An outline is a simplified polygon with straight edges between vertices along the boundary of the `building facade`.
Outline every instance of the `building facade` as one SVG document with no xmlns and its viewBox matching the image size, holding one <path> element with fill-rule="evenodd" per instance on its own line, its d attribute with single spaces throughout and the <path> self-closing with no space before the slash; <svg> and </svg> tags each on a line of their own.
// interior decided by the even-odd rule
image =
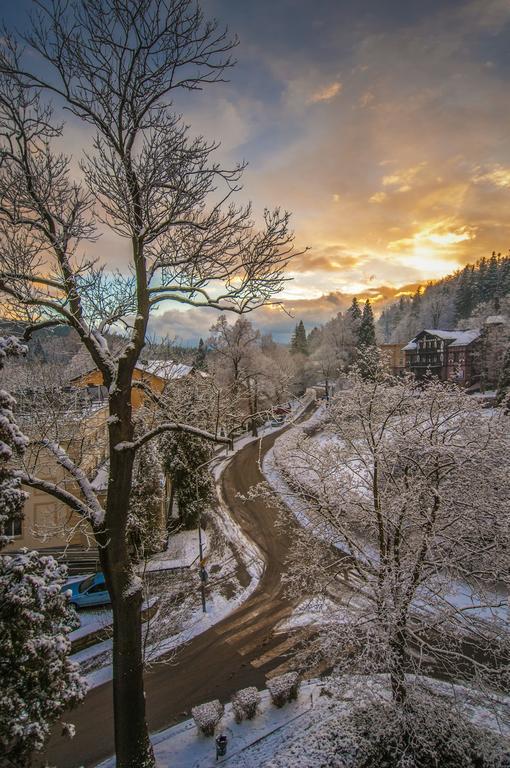
<svg viewBox="0 0 510 768">
<path fill-rule="evenodd" d="M 413 338 L 402 350 L 405 357 L 405 369 L 420 379 L 426 376 L 436 376 L 444 381 L 453 381 L 464 387 L 486 390 L 497 386 L 505 351 L 510 342 L 510 324 L 505 316 L 493 316 L 487 318 L 482 327 L 478 329 L 458 330 L 424 329 Z"/>
</svg>

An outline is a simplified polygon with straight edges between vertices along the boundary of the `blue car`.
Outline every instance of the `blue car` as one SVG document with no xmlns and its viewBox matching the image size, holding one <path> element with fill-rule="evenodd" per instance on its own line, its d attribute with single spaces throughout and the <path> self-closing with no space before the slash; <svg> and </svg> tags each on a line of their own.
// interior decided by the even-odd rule
<svg viewBox="0 0 510 768">
<path fill-rule="evenodd" d="M 110 596 L 107 590 L 103 573 L 99 572 L 87 577 L 69 582 L 63 586 L 61 591 L 70 593 L 69 602 L 78 608 L 83 608 L 109 604 L 111 601 Z"/>
</svg>

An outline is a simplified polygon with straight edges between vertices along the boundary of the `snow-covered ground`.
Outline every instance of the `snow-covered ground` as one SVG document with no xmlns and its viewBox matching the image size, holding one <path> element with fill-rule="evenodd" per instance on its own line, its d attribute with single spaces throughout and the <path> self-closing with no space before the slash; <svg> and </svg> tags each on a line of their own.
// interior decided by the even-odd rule
<svg viewBox="0 0 510 768">
<path fill-rule="evenodd" d="M 182 531 L 173 534 L 169 538 L 167 549 L 151 558 L 143 569 L 145 573 L 159 571 L 181 568 L 189 568 L 199 560 L 199 536 L 198 529 Z M 201 532 L 203 554 L 206 555 L 209 547 L 207 534 L 205 530 Z"/>
<path fill-rule="evenodd" d="M 302 765 L 318 767 L 325 764 L 324 758 L 327 741 L 324 736 L 334 722 L 334 731 L 338 730 L 338 720 L 352 711 L 353 702 L 383 701 L 389 699 L 389 685 L 385 675 L 367 677 L 355 676 L 343 678 L 340 682 L 325 680 L 313 680 L 302 684 L 297 700 L 280 709 L 272 705 L 268 691 L 261 692 L 261 701 L 258 713 L 252 721 L 235 722 L 231 704 L 227 705 L 222 719 L 216 729 L 216 735 L 223 734 L 228 738 L 227 756 L 216 761 L 237 768 L 297 768 Z M 214 738 L 202 736 L 193 720 L 188 720 L 152 736 L 158 768 L 211 768 L 216 762 Z M 502 732 L 506 738 L 510 737 L 510 728 L 498 715 L 510 702 L 509 697 L 496 699 L 494 708 L 486 709 L 470 703 L 472 693 L 465 688 L 423 679 L 423 684 L 430 688 L 432 695 L 462 700 L 472 721 L 497 733 Z M 99 768 L 114 768 L 114 759 L 101 762 Z"/>
</svg>

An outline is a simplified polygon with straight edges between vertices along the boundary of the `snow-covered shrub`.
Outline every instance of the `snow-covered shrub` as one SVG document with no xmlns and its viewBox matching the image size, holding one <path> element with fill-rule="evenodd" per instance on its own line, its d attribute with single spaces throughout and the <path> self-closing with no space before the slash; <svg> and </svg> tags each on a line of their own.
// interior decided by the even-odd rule
<svg viewBox="0 0 510 768">
<path fill-rule="evenodd" d="M 224 711 L 224 707 L 219 700 L 214 700 L 209 702 L 202 704 L 192 708 L 192 716 L 196 724 L 205 736 L 213 736 L 216 726 L 222 718 Z"/>
<path fill-rule="evenodd" d="M 442 702 L 435 698 L 422 698 L 421 705 L 413 702 L 413 709 L 400 710 L 390 703 L 373 703 L 345 714 L 345 702 L 333 701 L 315 711 L 315 717 L 287 736 L 277 748 L 269 760 L 261 760 L 260 768 L 287 768 L 297 765 L 301 768 L 508 768 L 510 761 L 503 742 L 498 736 L 475 726 L 458 714 L 450 702 Z"/>
<path fill-rule="evenodd" d="M 356 747 L 356 755 L 351 768 L 428 768 L 432 766 L 440 768 L 508 768 L 510 764 L 510 745 L 495 735 L 476 727 L 447 704 L 425 697 L 414 697 L 403 707 L 397 707 L 393 703 L 368 705 L 355 710 L 352 715 L 339 723 L 339 728 Z"/>
<path fill-rule="evenodd" d="M 22 456 L 28 444 L 28 438 L 22 434 L 14 418 L 14 408 L 17 401 L 6 391 L 0 388 L 0 548 L 10 540 L 5 534 L 6 524 L 22 516 L 22 511 L 27 495 L 22 489 L 20 481 L 14 476 L 11 462 L 13 458 Z M 7 357 L 23 356 L 26 352 L 26 347 L 22 345 L 13 337 L 0 337 L 0 371 L 4 366 L 4 362 Z"/>
<path fill-rule="evenodd" d="M 235 719 L 238 724 L 245 719 L 251 719 L 255 716 L 260 700 L 260 694 L 256 687 L 247 687 L 236 692 L 232 697 L 232 703 Z"/>
<path fill-rule="evenodd" d="M 1 647 L 0 670 L 0 753 L 7 756 L 10 764 L 21 768 L 30 765 L 31 753 L 42 748 L 50 732 L 52 722 L 84 697 L 86 688 L 76 665 L 69 661 L 70 643 L 68 634 L 76 624 L 76 613 L 60 590 L 65 578 L 65 569 L 51 557 L 42 557 L 35 551 L 12 556 L 0 555 L 0 629 Z"/>
<path fill-rule="evenodd" d="M 297 699 L 298 692 L 300 684 L 300 678 L 298 672 L 289 672 L 273 678 L 267 682 L 267 687 L 270 693 L 272 701 L 277 707 L 282 707 L 288 702 Z"/>
</svg>

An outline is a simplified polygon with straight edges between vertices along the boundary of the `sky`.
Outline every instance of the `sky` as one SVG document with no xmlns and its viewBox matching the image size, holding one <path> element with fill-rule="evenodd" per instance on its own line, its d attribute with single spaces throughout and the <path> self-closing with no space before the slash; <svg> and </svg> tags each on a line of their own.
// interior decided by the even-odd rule
<svg viewBox="0 0 510 768">
<path fill-rule="evenodd" d="M 204 14 L 216 17 L 238 35 L 237 66 L 229 72 L 230 82 L 184 97 L 177 104 L 194 130 L 222 142 L 221 157 L 227 161 L 247 159 L 243 195 L 252 200 L 255 212 L 278 205 L 291 211 L 297 246 L 310 248 L 289 265 L 290 283 L 281 297 L 292 317 L 273 308 L 259 311 L 253 319 L 282 340 L 300 318 L 309 329 L 345 308 L 353 294 L 373 297 L 376 307 L 392 296 L 438 278 L 495 250 L 505 252 L 510 248 L 508 206 L 510 195 L 510 2 L 504 0 L 246 0 L 203 0 Z M 186 313 L 162 307 L 153 324 L 153 331 L 190 339 L 206 334 L 215 317 L 211 311 Z M 29 0 L 4 8 L 5 21 L 20 25 Z"/>
</svg>

